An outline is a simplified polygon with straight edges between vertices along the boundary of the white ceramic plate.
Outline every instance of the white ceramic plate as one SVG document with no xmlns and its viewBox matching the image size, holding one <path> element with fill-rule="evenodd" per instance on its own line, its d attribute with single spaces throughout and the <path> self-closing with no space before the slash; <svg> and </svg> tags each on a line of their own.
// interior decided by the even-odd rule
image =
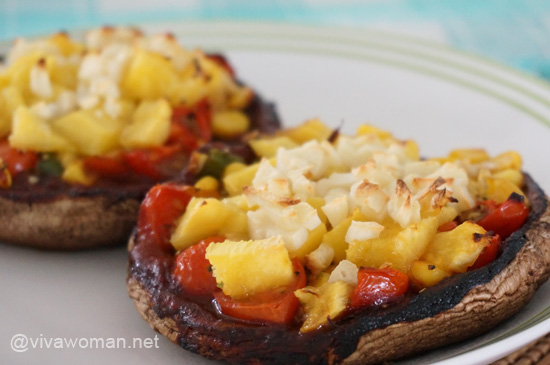
<svg viewBox="0 0 550 365">
<path fill-rule="evenodd" d="M 494 63 L 444 47 L 404 37 L 364 30 L 319 28 L 278 24 L 243 23 L 189 23 L 146 26 L 149 31 L 171 30 L 186 45 L 226 52 L 242 79 L 258 90 L 269 100 L 275 101 L 286 125 L 297 124 L 308 118 L 318 117 L 335 127 L 343 123 L 344 132 L 353 132 L 359 123 L 368 122 L 393 131 L 396 136 L 418 140 L 423 156 L 441 155 L 455 147 L 484 147 L 494 154 L 510 149 L 518 150 L 524 156 L 524 167 L 546 191 L 550 191 L 550 171 L 547 160 L 550 155 L 550 85 Z M 125 285 L 127 254 L 124 248 L 73 253 L 45 252 L 0 245 L 0 276 L 2 324 L 0 328 L 0 357 L 6 363 L 164 363 L 207 364 L 211 362 L 181 349 L 151 330 L 138 314 L 127 294 Z M 533 341 L 550 330 L 550 287 L 547 283 L 540 289 L 528 306 L 517 315 L 487 335 L 410 360 L 403 363 L 484 364 L 497 359 Z M 27 351 L 15 352 L 10 344 L 25 345 L 25 338 L 17 334 L 27 336 Z M 149 345 L 140 347 L 134 338 Z"/>
</svg>

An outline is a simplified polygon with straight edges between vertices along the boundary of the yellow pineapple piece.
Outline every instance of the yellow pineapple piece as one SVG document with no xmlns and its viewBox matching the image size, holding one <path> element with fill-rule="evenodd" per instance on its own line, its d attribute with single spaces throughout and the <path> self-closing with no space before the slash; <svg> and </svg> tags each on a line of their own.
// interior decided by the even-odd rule
<svg viewBox="0 0 550 365">
<path fill-rule="evenodd" d="M 310 231 L 307 239 L 297 250 L 292 253 L 293 257 L 297 257 L 303 259 L 307 255 L 318 248 L 322 241 L 325 234 L 327 233 L 327 229 L 325 225 L 321 223 L 321 224 L 311 231 Z"/>
<path fill-rule="evenodd" d="M 11 146 L 23 150 L 31 150 L 39 152 L 70 152 L 75 150 L 74 146 L 66 139 L 51 128 L 50 124 L 35 115 L 27 107 L 19 107 L 15 112 L 13 124 L 13 129 L 9 139 Z"/>
<path fill-rule="evenodd" d="M 330 246 L 334 251 L 334 262 L 338 263 L 346 258 L 346 252 L 348 245 L 345 241 L 345 236 L 352 222 L 352 218 L 348 217 L 331 230 L 325 234 L 322 241 Z"/>
<path fill-rule="evenodd" d="M 451 231 L 437 233 L 433 238 L 426 249 L 421 259 L 433 263 L 439 269 L 449 272 L 455 272 L 459 273 L 464 272 L 474 263 L 481 252 L 490 242 L 490 238 L 482 227 L 470 221 L 466 221 Z"/>
<path fill-rule="evenodd" d="M 492 172 L 496 172 L 508 169 L 512 169 L 520 171 L 522 166 L 522 160 L 521 156 L 518 152 L 514 151 L 508 151 L 498 155 L 491 159 L 494 166 L 491 170 Z"/>
<path fill-rule="evenodd" d="M 69 56 L 75 54 L 79 54 L 84 51 L 84 47 L 82 44 L 74 42 L 67 33 L 63 32 L 59 32 L 49 37 L 48 41 L 56 46 L 60 50 L 61 54 L 65 56 Z"/>
<path fill-rule="evenodd" d="M 520 188 L 523 184 L 523 175 L 519 170 L 511 169 L 504 169 L 493 174 L 492 176 L 496 179 L 505 180 L 510 182 L 516 186 Z"/>
<path fill-rule="evenodd" d="M 250 122 L 247 115 L 240 111 L 230 110 L 228 111 L 224 111 L 214 112 L 212 118 L 212 131 L 215 136 L 226 139 L 234 138 L 247 132 L 250 125 Z"/>
<path fill-rule="evenodd" d="M 351 284 L 340 281 L 335 282 L 327 282 L 318 287 L 309 286 L 299 290 L 295 291 L 295 295 L 299 300 L 304 309 L 305 315 L 305 320 L 299 331 L 303 333 L 309 332 L 319 328 L 340 315 L 346 308 L 351 294 L 354 288 Z"/>
<path fill-rule="evenodd" d="M 59 85 L 67 89 L 71 90 L 75 90 L 77 86 L 78 80 L 78 74 L 79 66 L 78 64 L 68 63 L 60 64 L 57 62 L 53 62 L 52 70 L 50 75 L 52 83 Z"/>
<path fill-rule="evenodd" d="M 20 90 L 12 86 L 8 86 L 0 90 L 0 137 L 1 137 L 9 133 L 11 130 L 13 115 L 16 109 L 20 106 L 24 106 L 25 102 Z"/>
<path fill-rule="evenodd" d="M 85 155 L 92 156 L 105 154 L 119 147 L 119 138 L 122 127 L 120 123 L 99 110 L 90 109 L 78 110 L 70 113 L 52 122 L 53 129 L 73 144 L 79 152 Z"/>
<path fill-rule="evenodd" d="M 194 186 L 199 189 L 202 190 L 217 190 L 219 186 L 219 183 L 217 179 L 213 177 L 209 176 L 205 176 L 196 182 Z"/>
<path fill-rule="evenodd" d="M 505 202 L 512 193 L 516 193 L 525 197 L 527 203 L 527 198 L 520 188 L 513 183 L 507 180 L 495 178 L 487 178 L 487 184 L 486 199 L 493 200 L 497 203 L 501 203 Z"/>
<path fill-rule="evenodd" d="M 431 287 L 439 282 L 443 279 L 447 277 L 451 276 L 451 273 L 446 271 L 431 263 L 431 262 L 419 260 L 412 263 L 410 271 L 410 275 L 413 281 L 421 288 Z"/>
<path fill-rule="evenodd" d="M 202 77 L 193 77 L 191 78 L 183 79 L 179 79 L 177 83 L 172 87 L 170 95 L 170 99 L 173 105 L 183 104 L 190 107 L 198 103 L 199 101 L 207 96 L 206 80 Z"/>
<path fill-rule="evenodd" d="M 449 153 L 448 157 L 450 161 L 463 160 L 473 164 L 482 163 L 480 162 L 489 161 L 490 157 L 487 152 L 483 149 L 466 148 L 464 149 L 457 149 L 453 150 Z"/>
<path fill-rule="evenodd" d="M 417 161 L 421 160 L 420 159 L 420 153 L 418 144 L 414 141 L 410 140 L 407 140 L 403 143 L 405 143 L 405 152 L 406 156 L 412 160 Z"/>
<path fill-rule="evenodd" d="M 289 129 L 283 132 L 282 131 L 282 135 L 289 137 L 290 139 L 299 144 L 303 144 L 311 140 L 316 140 L 318 141 L 327 140 L 330 135 L 332 134 L 332 130 L 329 128 L 318 119 L 313 119 L 308 121 L 297 127 Z"/>
<path fill-rule="evenodd" d="M 251 186 L 256 173 L 258 170 L 260 163 L 256 163 L 249 166 L 239 169 L 234 169 L 237 171 L 229 171 L 228 168 L 234 164 L 229 165 L 223 178 L 223 184 L 226 191 L 230 196 L 238 195 L 243 193 L 244 186 Z"/>
<path fill-rule="evenodd" d="M 310 205 L 317 210 L 317 214 L 324 225 L 328 225 L 328 219 L 325 213 L 323 212 L 322 207 L 326 204 L 324 198 L 317 196 L 311 196 L 307 198 L 306 203 Z"/>
<path fill-rule="evenodd" d="M 46 68 L 51 65 L 51 60 L 48 60 L 42 53 L 35 52 L 19 57 L 16 62 L 12 63 L 8 69 L 6 74 L 9 79 L 12 86 L 17 89 L 26 100 L 30 98 L 33 94 L 30 90 L 30 77 L 31 71 L 37 64 L 40 59 L 44 59 Z"/>
<path fill-rule="evenodd" d="M 206 258 L 210 261 L 216 281 L 225 294 L 237 299 L 242 299 L 248 296 L 285 287 L 291 284 L 295 279 L 292 262 L 284 243 L 279 236 L 262 240 L 240 241 L 231 241 L 227 240 L 223 242 L 209 245 L 206 251 Z"/>
<path fill-rule="evenodd" d="M 152 100 L 166 97 L 171 94 L 172 90 L 178 79 L 176 71 L 172 63 L 167 59 L 159 54 L 143 50 L 139 50 L 132 59 L 122 79 L 120 84 L 123 95 L 133 99 L 147 99 Z"/>
<path fill-rule="evenodd" d="M 298 144 L 292 140 L 288 137 L 284 136 L 278 136 L 280 137 L 254 139 L 248 142 L 248 143 L 253 150 L 256 155 L 267 158 L 275 157 L 279 148 L 283 148 L 290 149 L 298 147 Z"/>
<path fill-rule="evenodd" d="M 62 179 L 72 183 L 76 183 L 88 186 L 94 183 L 95 177 L 86 172 L 84 168 L 82 160 L 76 160 L 73 162 L 68 164 L 65 168 L 62 175 Z"/>
<path fill-rule="evenodd" d="M 439 226 L 437 217 L 429 217 L 410 225 L 403 229 L 397 224 L 387 227 L 381 232 L 379 237 L 363 241 L 355 241 L 350 243 L 347 253 L 347 259 L 355 264 L 359 267 L 363 266 L 368 267 L 379 267 L 386 264 L 390 264 L 395 269 L 405 273 L 408 273 L 412 263 L 421 257 L 429 243 L 435 235 Z"/>
<path fill-rule="evenodd" d="M 173 246 L 178 250 L 182 250 L 198 242 L 203 239 L 219 235 L 227 235 L 230 233 L 239 238 L 245 236 L 248 231 L 248 225 L 246 212 L 239 209 L 234 205 L 212 198 L 198 198 L 194 197 L 190 201 L 186 210 L 182 217 L 180 218 L 175 231 L 170 240 Z"/>
<path fill-rule="evenodd" d="M 356 131 L 357 136 L 366 135 L 374 135 L 383 140 L 385 139 L 389 139 L 393 138 L 393 136 L 390 132 L 371 125 L 365 124 L 358 126 L 357 133 Z"/>
<path fill-rule="evenodd" d="M 253 90 L 248 87 L 237 87 L 231 94 L 231 95 L 227 103 L 228 108 L 243 109 L 250 103 L 254 96 Z"/>
<path fill-rule="evenodd" d="M 148 148 L 163 145 L 168 137 L 170 131 L 171 115 L 172 112 L 170 104 L 164 99 L 160 99 L 155 101 L 142 101 L 134 112 L 132 123 L 125 127 L 120 138 L 121 145 L 129 149 L 136 148 Z"/>
<path fill-rule="evenodd" d="M 249 141 L 249 144 L 257 156 L 269 158 L 275 157 L 278 149 L 280 148 L 291 149 L 299 146 L 294 141 L 286 136 L 277 136 L 279 137 L 268 138 L 264 138 L 256 139 Z"/>
</svg>

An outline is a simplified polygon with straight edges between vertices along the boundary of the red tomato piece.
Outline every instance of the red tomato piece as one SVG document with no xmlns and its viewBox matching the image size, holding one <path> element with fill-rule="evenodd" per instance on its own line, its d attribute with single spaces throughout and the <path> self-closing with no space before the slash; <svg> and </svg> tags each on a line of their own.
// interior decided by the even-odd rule
<svg viewBox="0 0 550 365">
<path fill-rule="evenodd" d="M 162 146 L 144 150 L 132 150 L 124 153 L 123 158 L 127 166 L 134 172 L 140 175 L 149 177 L 157 181 L 162 180 L 169 177 L 159 169 L 159 165 L 180 151 L 180 146 L 169 145 L 167 146 Z"/>
<path fill-rule="evenodd" d="M 205 258 L 206 248 L 213 242 L 222 242 L 226 239 L 223 237 L 211 237 L 200 242 L 182 251 L 176 258 L 175 268 L 173 272 L 178 283 L 188 294 L 199 296 L 211 296 L 217 288 L 217 284 L 215 279 L 212 274 L 211 265 L 209 261 Z"/>
<path fill-rule="evenodd" d="M 172 120 L 170 133 L 167 144 L 179 144 L 184 150 L 189 151 L 197 148 L 200 143 L 205 143 L 211 140 L 212 136 L 211 117 L 211 113 L 210 106 L 207 99 L 201 99 L 192 109 L 185 106 L 179 106 L 174 108 L 172 115 Z"/>
<path fill-rule="evenodd" d="M 467 269 L 470 270 L 474 270 L 482 267 L 486 265 L 495 260 L 498 255 L 499 250 L 501 243 L 501 237 L 497 234 L 492 237 L 489 245 L 485 247 L 478 257 L 474 264 Z"/>
<path fill-rule="evenodd" d="M 405 294 L 409 287 L 409 279 L 407 275 L 399 271 L 389 268 L 385 269 L 365 268 L 360 268 L 358 275 L 358 284 L 351 296 L 351 302 L 350 304 L 352 308 L 359 308 L 374 305 L 380 305 Z"/>
<path fill-rule="evenodd" d="M 482 203 L 487 207 L 487 214 L 480 220 L 476 223 L 478 224 L 488 231 L 492 231 L 500 236 L 504 240 L 521 227 L 528 217 L 529 210 L 524 201 L 524 197 L 513 192 L 508 199 L 503 204 L 496 204 L 493 202 Z"/>
<path fill-rule="evenodd" d="M 38 161 L 38 156 L 36 152 L 30 151 L 22 151 L 11 147 L 8 141 L 4 140 L 5 141 L 0 142 L 0 158 L 5 164 L 12 177 L 21 172 L 31 170 L 35 167 Z"/>
<path fill-rule="evenodd" d="M 116 179 L 126 177 L 131 171 L 125 163 L 122 154 L 118 154 L 118 155 L 110 157 L 100 156 L 94 156 L 84 159 L 83 163 L 85 168 L 89 171 L 105 177 Z"/>
<path fill-rule="evenodd" d="M 214 294 L 219 309 L 223 314 L 248 321 L 264 323 L 290 324 L 294 319 L 299 306 L 299 301 L 293 292 L 306 286 L 306 277 L 304 267 L 298 259 L 293 259 L 293 266 L 297 277 L 294 283 L 282 291 L 261 293 L 245 300 L 237 300 L 225 295 L 220 291 L 216 291 Z"/>
<path fill-rule="evenodd" d="M 138 222 L 138 235 L 148 235 L 158 244 L 167 248 L 171 248 L 169 241 L 170 236 L 174 227 L 176 219 L 184 212 L 189 202 L 195 193 L 195 188 L 191 186 L 183 186 L 170 183 L 166 183 L 155 186 L 148 192 L 141 205 Z"/>
</svg>

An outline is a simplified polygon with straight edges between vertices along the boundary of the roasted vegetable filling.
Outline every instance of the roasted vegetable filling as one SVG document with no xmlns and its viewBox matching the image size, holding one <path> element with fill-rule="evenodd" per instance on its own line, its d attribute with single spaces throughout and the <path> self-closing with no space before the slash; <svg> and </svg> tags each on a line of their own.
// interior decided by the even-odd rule
<svg viewBox="0 0 550 365">
<path fill-rule="evenodd" d="M 515 152 L 506 152 L 494 157 L 479 149 L 453 150 L 446 157 L 422 159 L 415 141 L 395 139 L 390 133 L 368 125 L 359 126 L 356 136 L 334 133 L 317 119 L 268 138 L 258 138 L 248 142 L 261 161 L 251 165 L 216 157 L 224 168 L 224 172 L 202 177 L 194 187 L 169 184 L 156 186 L 148 195 L 142 207 L 138 233 L 140 238 L 151 237 L 162 247 L 173 249 L 175 257 L 173 278 L 182 294 L 203 301 L 211 301 L 221 315 L 256 323 L 273 323 L 299 326 L 301 333 L 316 330 L 350 313 L 392 304 L 456 274 L 483 267 L 497 258 L 504 240 L 523 225 L 529 213 L 529 203 L 522 189 L 521 157 Z M 208 172 L 208 158 L 203 157 L 203 165 Z"/>
<path fill-rule="evenodd" d="M 4 65 L 0 65 L 0 157 L 8 168 L 3 174 L 9 173 L 11 178 L 25 171 L 32 179 L 39 180 L 41 176 L 58 176 L 70 183 L 91 185 L 99 179 L 123 181 L 144 179 L 159 181 L 175 176 L 185 163 L 190 152 L 212 139 L 231 139 L 241 136 L 250 129 L 250 120 L 245 110 L 254 96 L 252 90 L 238 83 L 231 68 L 223 57 L 208 55 L 199 50 L 188 50 L 182 47 L 171 34 L 163 34 L 147 37 L 134 28 L 105 28 L 89 31 L 82 42 L 71 39 L 66 33 L 58 33 L 44 39 L 34 40 L 16 39 Z M 1 187 L 8 187 L 12 183 L 4 182 Z"/>
</svg>

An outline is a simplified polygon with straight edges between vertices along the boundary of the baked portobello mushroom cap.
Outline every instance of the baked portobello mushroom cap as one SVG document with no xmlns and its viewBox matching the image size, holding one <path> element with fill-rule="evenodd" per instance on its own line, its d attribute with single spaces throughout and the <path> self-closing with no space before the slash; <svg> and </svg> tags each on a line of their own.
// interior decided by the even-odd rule
<svg viewBox="0 0 550 365">
<path fill-rule="evenodd" d="M 549 202 L 540 187 L 525 173 L 525 185 L 531 204 L 529 218 L 523 226 L 504 241 L 500 255 L 495 261 L 479 269 L 450 277 L 416 295 L 390 305 L 372 308 L 332 321 L 321 329 L 301 334 L 298 326 L 256 325 L 218 314 L 211 303 L 197 303 L 179 293 L 171 277 L 175 252 L 160 247 L 134 234 L 129 243 L 128 291 L 140 314 L 154 329 L 185 349 L 209 358 L 239 364 L 307 364 L 373 364 L 405 357 L 482 334 L 519 311 L 531 298 L 539 286 L 547 280 L 550 274 L 550 213 Z"/>
<path fill-rule="evenodd" d="M 12 187 L 5 189 L 0 188 L 0 242 L 26 246 L 42 249 L 58 249 L 73 250 L 121 245 L 125 243 L 136 223 L 140 204 L 146 193 L 156 182 L 145 178 L 129 182 L 101 181 L 89 187 L 65 182 L 60 177 L 44 176 L 36 184 L 29 183 L 29 174 L 24 172 L 15 176 Z M 251 129 L 264 133 L 273 133 L 281 127 L 274 105 L 265 101 L 256 95 L 245 111 L 251 121 Z M 234 152 L 244 154 L 243 158 L 247 158 L 246 144 L 241 139 L 228 142 Z M 175 173 L 174 179 L 180 179 L 183 170 L 178 169 Z M 218 141 L 223 147 L 226 142 Z"/>
</svg>

